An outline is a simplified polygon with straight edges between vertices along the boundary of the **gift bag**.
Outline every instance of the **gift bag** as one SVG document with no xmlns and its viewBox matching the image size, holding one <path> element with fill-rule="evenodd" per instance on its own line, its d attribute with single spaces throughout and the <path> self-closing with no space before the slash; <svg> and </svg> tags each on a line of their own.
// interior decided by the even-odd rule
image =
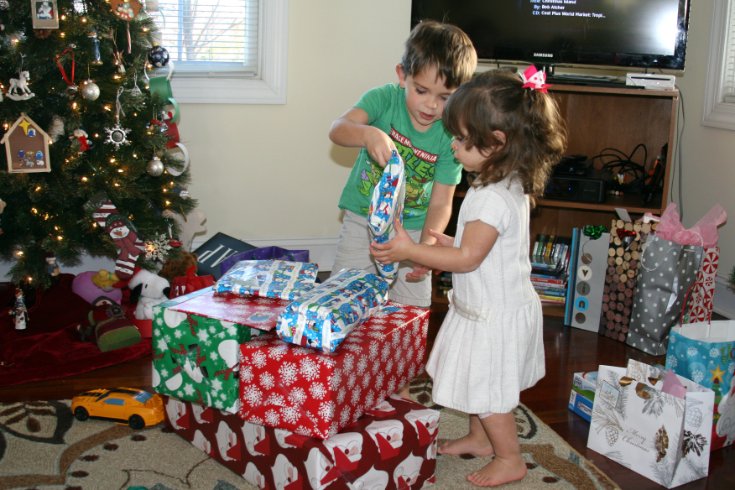
<svg viewBox="0 0 735 490">
<path fill-rule="evenodd" d="M 714 399 L 714 392 L 685 378 L 671 374 L 666 377 L 660 370 L 631 359 L 627 369 L 600 365 L 587 447 L 668 488 L 672 488 L 708 476 L 710 449 L 710 432 Z"/>
<path fill-rule="evenodd" d="M 394 234 L 394 222 L 397 217 L 402 220 L 403 205 L 405 197 L 405 173 L 404 164 L 398 153 L 394 150 L 390 159 L 387 163 L 380 180 L 374 188 L 368 213 L 368 228 L 375 241 L 379 243 L 384 243 L 390 240 Z M 398 270 L 398 263 L 387 264 L 376 262 L 377 271 L 388 281 L 394 280 Z"/>
<path fill-rule="evenodd" d="M 735 320 L 721 320 L 705 324 L 699 323 L 678 325 L 671 330 L 666 357 L 666 367 L 681 376 L 685 377 L 713 390 L 715 398 L 712 433 L 712 450 L 731 445 L 735 439 L 735 384 L 733 374 L 735 370 Z"/>
<path fill-rule="evenodd" d="M 654 235 L 649 236 L 639 264 L 637 285 L 634 296 L 629 330 L 626 343 L 649 354 L 657 356 L 665 354 L 670 330 L 680 317 L 683 303 L 697 277 L 703 254 L 702 246 L 684 245 Z"/>
<path fill-rule="evenodd" d="M 656 223 L 639 221 L 633 222 L 617 219 L 611 221 L 610 236 L 601 311 L 600 334 L 624 342 L 629 330 L 630 317 L 633 301 L 633 294 L 636 288 L 638 267 L 642 245 L 650 233 L 656 229 Z"/>
<path fill-rule="evenodd" d="M 291 250 L 275 246 L 268 246 L 254 248 L 237 253 L 229 257 L 220 263 L 220 272 L 222 276 L 228 271 L 238 262 L 246 260 L 281 260 L 295 262 L 309 262 L 309 250 Z"/>
<path fill-rule="evenodd" d="M 711 321 L 716 283 L 715 282 L 719 259 L 720 251 L 718 246 L 705 248 L 700 268 L 697 274 L 697 278 L 685 303 L 685 312 L 682 319 L 683 323 L 707 322 Z"/>
</svg>

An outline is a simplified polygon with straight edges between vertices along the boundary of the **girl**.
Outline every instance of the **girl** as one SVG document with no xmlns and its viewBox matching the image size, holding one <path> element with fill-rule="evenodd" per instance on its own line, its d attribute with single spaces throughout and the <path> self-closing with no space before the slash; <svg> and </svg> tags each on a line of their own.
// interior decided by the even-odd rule
<svg viewBox="0 0 735 490">
<path fill-rule="evenodd" d="M 459 211 L 456 239 L 436 232 L 437 243 L 433 246 L 414 243 L 396 221 L 396 237 L 388 243 L 371 245 L 371 253 L 381 262 L 411 260 L 432 269 L 452 272 L 453 290 L 450 294 L 450 308 L 435 341 L 426 369 L 433 380 L 433 399 L 437 404 L 469 413 L 469 433 L 462 438 L 441 442 L 439 449 L 440 454 L 458 455 L 465 453 L 494 458 L 484 467 L 468 475 L 466 479 L 478 486 L 494 486 L 521 479 L 526 475 L 526 464 L 520 452 L 513 409 L 518 405 L 521 391 L 534 385 L 545 373 L 542 333 L 542 313 L 540 301 L 530 282 L 529 237 L 530 210 L 536 197 L 541 195 L 552 167 L 561 157 L 566 145 L 566 132 L 556 102 L 547 94 L 544 75 L 531 67 L 520 77 L 510 72 L 498 70 L 481 73 L 460 87 L 449 99 L 443 116 L 447 129 L 454 137 L 452 149 L 465 170 L 475 176 Z"/>
</svg>

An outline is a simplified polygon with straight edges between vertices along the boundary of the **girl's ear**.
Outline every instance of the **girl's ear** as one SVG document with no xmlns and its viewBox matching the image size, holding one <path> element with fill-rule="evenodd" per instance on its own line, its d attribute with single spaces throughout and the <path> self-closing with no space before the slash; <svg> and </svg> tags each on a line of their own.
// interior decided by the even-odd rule
<svg viewBox="0 0 735 490">
<path fill-rule="evenodd" d="M 405 72 L 403 68 L 402 64 L 398 63 L 395 68 L 399 83 L 400 87 L 405 88 L 405 84 L 406 80 Z"/>
<path fill-rule="evenodd" d="M 492 134 L 495 141 L 490 148 L 485 148 L 480 151 L 481 155 L 485 158 L 490 158 L 492 154 L 493 154 L 500 150 L 506 145 L 507 138 L 505 133 L 499 130 L 493 130 Z"/>
</svg>

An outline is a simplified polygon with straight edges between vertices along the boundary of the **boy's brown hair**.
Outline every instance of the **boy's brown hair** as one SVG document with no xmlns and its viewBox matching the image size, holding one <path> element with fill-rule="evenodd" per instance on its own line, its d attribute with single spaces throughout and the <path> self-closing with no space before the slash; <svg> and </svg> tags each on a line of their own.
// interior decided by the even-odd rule
<svg viewBox="0 0 735 490">
<path fill-rule="evenodd" d="M 466 33 L 456 26 L 431 20 L 426 20 L 417 24 L 412 30 L 405 44 L 405 50 L 401 61 L 401 65 L 406 76 L 412 76 L 429 67 L 435 66 L 439 76 L 443 77 L 446 88 L 455 88 L 471 78 L 477 66 L 477 56 L 474 46 Z"/>
</svg>

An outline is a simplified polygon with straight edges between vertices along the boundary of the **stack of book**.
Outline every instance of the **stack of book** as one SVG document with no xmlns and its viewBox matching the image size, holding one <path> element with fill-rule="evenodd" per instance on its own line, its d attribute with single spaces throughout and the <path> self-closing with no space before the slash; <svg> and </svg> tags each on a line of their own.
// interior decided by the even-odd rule
<svg viewBox="0 0 735 490">
<path fill-rule="evenodd" d="M 564 305 L 567 292 L 568 269 L 571 252 L 571 238 L 567 237 L 539 234 L 536 238 L 531 253 L 531 262 L 532 268 L 531 279 L 535 289 L 541 298 L 542 303 Z"/>
</svg>

